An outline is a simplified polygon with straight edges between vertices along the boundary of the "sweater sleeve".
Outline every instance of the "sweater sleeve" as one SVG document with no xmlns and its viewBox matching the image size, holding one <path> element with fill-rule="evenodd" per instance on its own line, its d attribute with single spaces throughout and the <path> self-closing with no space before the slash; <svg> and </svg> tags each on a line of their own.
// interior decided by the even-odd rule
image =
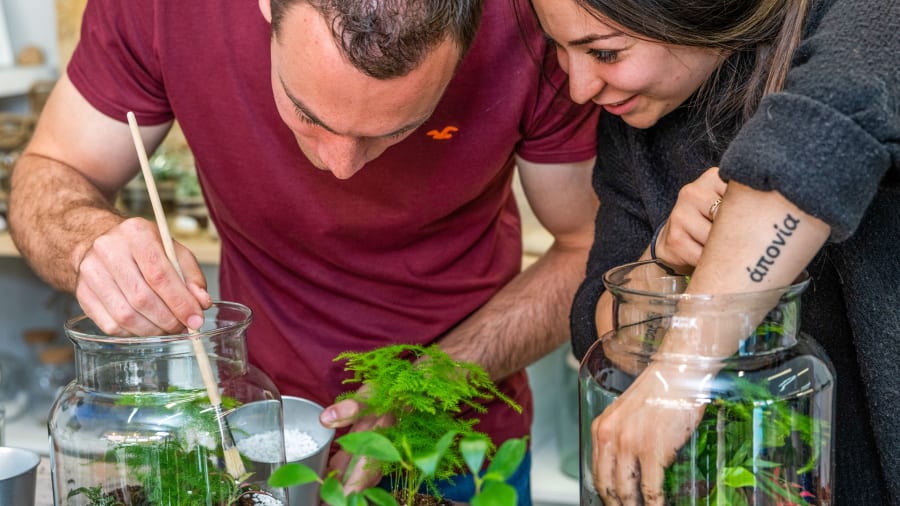
<svg viewBox="0 0 900 506">
<path fill-rule="evenodd" d="M 643 179 L 637 175 L 628 161 L 629 143 L 634 132 L 627 132 L 623 122 L 619 119 L 602 114 L 598 134 L 598 160 L 593 173 L 593 185 L 601 203 L 596 218 L 595 236 L 587 266 L 586 276 L 575 296 L 570 316 L 572 343 L 575 356 L 580 360 L 599 337 L 595 317 L 598 299 L 605 289 L 602 278 L 605 272 L 614 267 L 637 260 L 647 246 L 654 229 L 648 219 L 645 207 L 639 198 Z"/>
<path fill-rule="evenodd" d="M 817 23 L 797 50 L 784 91 L 764 97 L 755 115 L 746 123 L 724 154 L 721 165 L 723 179 L 737 181 L 763 191 L 776 190 L 806 212 L 828 223 L 832 228 L 832 241 L 843 241 L 854 233 L 888 171 L 900 171 L 900 34 L 896 27 L 900 14 L 900 3 L 896 0 L 834 0 L 812 16 Z"/>
</svg>

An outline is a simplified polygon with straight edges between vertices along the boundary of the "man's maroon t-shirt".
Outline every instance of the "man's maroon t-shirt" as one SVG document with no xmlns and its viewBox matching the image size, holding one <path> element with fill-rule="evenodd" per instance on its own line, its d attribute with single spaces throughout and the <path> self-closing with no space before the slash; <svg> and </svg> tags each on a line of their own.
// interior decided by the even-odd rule
<svg viewBox="0 0 900 506">
<path fill-rule="evenodd" d="M 519 272 L 522 252 L 519 219 L 510 187 L 515 154 L 537 163 L 579 162 L 595 156 L 596 110 L 569 103 L 567 84 L 523 1 L 515 13 L 511 0 L 488 0 L 477 38 L 429 122 L 344 182 L 310 165 L 276 111 L 270 79 L 270 30 L 255 1 L 181 0 L 93 0 L 88 4 L 81 41 L 68 68 L 68 76 L 83 96 L 101 112 L 124 122 L 127 111 L 133 110 L 141 124 L 158 124 L 177 118 L 192 151 L 207 204 L 221 239 L 220 287 L 222 299 L 245 303 L 255 314 L 248 332 L 249 357 L 275 381 L 282 394 L 305 396 L 326 406 L 350 386 L 342 385 L 344 364 L 331 361 L 339 352 L 364 350 L 391 343 L 431 343 L 472 313 Z M 502 382 L 503 390 L 527 409 L 519 416 L 503 406 L 490 406 L 479 427 L 498 441 L 530 432 L 531 396 L 523 370 Z"/>
</svg>

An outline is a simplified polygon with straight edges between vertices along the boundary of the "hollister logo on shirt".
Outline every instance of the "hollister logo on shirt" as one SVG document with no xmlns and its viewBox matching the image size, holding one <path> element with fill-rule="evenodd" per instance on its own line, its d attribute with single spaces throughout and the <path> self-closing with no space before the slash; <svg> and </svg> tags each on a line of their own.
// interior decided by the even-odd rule
<svg viewBox="0 0 900 506">
<path fill-rule="evenodd" d="M 445 140 L 450 139 L 453 137 L 452 133 L 458 131 L 458 128 L 454 126 L 446 126 L 440 131 L 436 130 L 432 130 L 426 133 L 435 140 Z"/>
</svg>

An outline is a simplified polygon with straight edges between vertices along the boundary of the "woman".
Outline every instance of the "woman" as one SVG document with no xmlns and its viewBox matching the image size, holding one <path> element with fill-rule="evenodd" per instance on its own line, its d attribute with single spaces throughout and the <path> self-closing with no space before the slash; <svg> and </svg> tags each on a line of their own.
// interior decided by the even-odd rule
<svg viewBox="0 0 900 506">
<path fill-rule="evenodd" d="M 900 343 L 900 268 L 896 262 L 900 230 L 900 40 L 893 25 L 900 16 L 900 3 L 890 0 L 533 0 L 534 9 L 570 80 L 570 94 L 576 102 L 592 101 L 603 107 L 598 134 L 600 150 L 593 183 L 602 203 L 587 273 L 572 310 L 573 345 L 579 357 L 610 325 L 610 295 L 604 292 L 600 276 L 611 267 L 654 255 L 672 265 L 694 268 L 689 292 L 714 294 L 762 290 L 787 285 L 806 267 L 813 279 L 803 301 L 803 329 L 821 341 L 837 368 L 836 487 L 832 504 L 900 504 L 900 433 L 894 420 L 900 387 L 897 374 Z M 689 394 L 665 390 L 651 375 L 678 371 L 647 370 L 593 425 L 593 480 L 605 504 L 662 504 L 663 472 L 697 421 L 694 411 L 665 412 L 663 408 Z M 674 351 L 695 354 L 700 346 L 714 346 L 723 357 L 735 351 L 740 336 L 704 336 L 700 343 L 682 339 L 670 329 L 664 344 Z M 791 236 L 778 235 L 782 223 L 791 225 Z M 775 241 L 779 244 L 777 258 L 767 254 Z"/>
</svg>

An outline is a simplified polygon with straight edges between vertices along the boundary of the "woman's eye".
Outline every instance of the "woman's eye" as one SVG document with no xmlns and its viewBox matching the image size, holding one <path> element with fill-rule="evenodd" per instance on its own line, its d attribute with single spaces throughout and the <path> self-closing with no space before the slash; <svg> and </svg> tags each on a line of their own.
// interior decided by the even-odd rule
<svg viewBox="0 0 900 506">
<path fill-rule="evenodd" d="M 589 49 L 587 53 L 597 60 L 603 63 L 613 63 L 617 60 L 619 55 L 619 51 L 615 50 L 609 50 Z"/>
</svg>

